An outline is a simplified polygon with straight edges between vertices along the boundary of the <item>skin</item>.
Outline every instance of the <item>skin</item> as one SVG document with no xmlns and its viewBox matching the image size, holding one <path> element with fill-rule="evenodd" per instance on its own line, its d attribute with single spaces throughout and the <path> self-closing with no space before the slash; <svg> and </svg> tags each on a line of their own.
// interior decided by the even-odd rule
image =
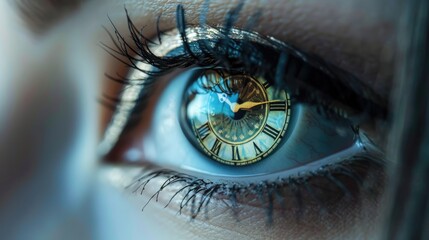
<svg viewBox="0 0 429 240">
<path fill-rule="evenodd" d="M 97 159 L 95 151 L 99 126 L 95 100 L 100 86 L 115 94 L 117 87 L 106 85 L 104 74 L 126 71 L 120 64 L 94 45 L 100 41 L 110 44 L 101 26 L 110 26 L 106 17 L 107 12 L 121 33 L 126 33 L 126 23 L 123 8 L 124 4 L 137 26 L 146 25 L 145 34 L 149 37 L 156 37 L 155 19 L 162 12 L 161 29 L 174 29 L 175 10 L 178 3 L 185 5 L 187 22 L 197 24 L 202 2 L 194 1 L 90 1 L 76 5 L 72 4 L 66 9 L 41 7 L 49 15 L 49 10 L 64 13 L 36 25 L 30 23 L 34 16 L 22 14 L 22 9 L 7 5 L 2 11 L 12 11 L 6 18 L 17 20 L 0 31 L 16 41 L 9 41 L 4 51 L 10 65 L 0 65 L 14 79 L 13 94 L 8 98 L 13 108 L 0 107 L 2 116 L 7 116 L 0 126 L 9 130 L 3 135 L 3 139 L 16 139 L 5 149 L 1 149 L 4 178 L 0 185 L 7 192 L 0 202 L 0 223 L 7 222 L 12 225 L 29 227 L 25 234 L 12 226 L 4 234 L 19 237 L 37 236 L 41 239 L 54 239 L 67 235 L 78 238 L 123 239 L 167 239 L 173 236 L 178 239 L 373 239 L 378 236 L 382 198 L 372 199 L 363 195 L 357 211 L 350 211 L 345 202 L 338 203 L 339 219 L 329 219 L 329 224 L 321 225 L 324 220 L 315 214 L 312 220 L 305 223 L 294 221 L 292 216 L 284 218 L 278 217 L 272 227 L 265 224 L 266 217 L 262 207 L 244 203 L 242 211 L 243 217 L 239 222 L 223 203 L 215 202 L 209 221 L 202 217 L 190 222 L 186 211 L 178 217 L 174 206 L 163 209 L 169 194 L 162 195 L 159 203 L 149 204 L 142 214 L 141 209 L 162 179 L 154 181 L 143 196 L 128 194 L 123 188 L 135 173 L 136 167 L 128 168 L 104 166 Z M 385 97 L 389 96 L 395 57 L 394 47 L 399 5 L 395 6 L 389 1 L 353 0 L 349 1 L 335 0 L 320 1 L 316 0 L 296 1 L 279 0 L 275 1 L 247 1 L 236 26 L 245 26 L 250 15 L 258 10 L 262 10 L 262 16 L 252 29 L 262 34 L 273 36 L 319 56 L 343 69 L 352 73 Z M 237 1 L 213 0 L 206 20 L 211 24 L 223 23 L 227 10 L 237 6 Z M 37 130 L 44 126 L 53 131 L 52 139 L 44 132 L 46 141 L 39 141 Z M 31 114 L 29 109 L 44 106 L 50 102 L 55 102 L 63 108 L 44 108 Z M 51 155 L 39 149 L 57 141 L 55 155 Z M 59 116 L 80 116 L 76 119 L 67 117 L 52 118 L 58 115 L 58 109 L 67 109 L 66 113 Z M 35 118 L 41 120 L 38 125 L 30 125 L 24 120 Z M 14 154 L 23 148 L 17 146 L 29 146 L 25 154 Z M 24 207 L 27 199 L 32 199 L 31 207 Z M 102 110 L 100 114 L 106 118 L 109 114 Z M 71 53 L 65 46 L 73 46 Z M 39 86 L 56 86 L 52 88 L 44 88 Z M 82 66 L 78 70 L 70 66 Z M 33 106 L 28 102 L 40 102 Z M 15 68 L 19 62 L 23 67 Z M 58 78 L 64 80 L 58 85 Z"/>
</svg>

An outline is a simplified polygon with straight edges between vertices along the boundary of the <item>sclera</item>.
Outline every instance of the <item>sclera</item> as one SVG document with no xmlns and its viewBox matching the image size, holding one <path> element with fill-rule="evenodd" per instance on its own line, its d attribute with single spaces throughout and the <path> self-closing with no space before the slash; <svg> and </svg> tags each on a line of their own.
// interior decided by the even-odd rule
<svg viewBox="0 0 429 240">
<path fill-rule="evenodd" d="M 161 167 L 171 169 L 203 178 L 245 180 L 252 178 L 260 178 L 269 180 L 270 176 L 287 177 L 292 174 L 300 174 L 330 163 L 344 159 L 362 150 L 359 142 L 348 121 L 339 119 L 332 120 L 319 113 L 315 107 L 304 103 L 293 104 L 289 128 L 285 135 L 284 139 L 279 145 L 277 150 L 263 161 L 250 165 L 238 167 L 225 165 L 212 160 L 196 148 L 186 135 L 186 130 L 183 126 L 183 95 L 196 70 L 186 71 L 172 79 L 160 97 L 155 109 L 155 113 L 152 119 L 152 128 L 142 141 L 142 147 L 145 154 L 144 158 Z"/>
</svg>

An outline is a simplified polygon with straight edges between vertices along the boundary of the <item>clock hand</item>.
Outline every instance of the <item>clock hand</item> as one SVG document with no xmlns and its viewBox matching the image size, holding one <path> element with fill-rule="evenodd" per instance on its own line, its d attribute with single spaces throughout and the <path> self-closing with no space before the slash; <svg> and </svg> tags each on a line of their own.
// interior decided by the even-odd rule
<svg viewBox="0 0 429 240">
<path fill-rule="evenodd" d="M 284 100 L 272 100 L 270 101 L 256 102 L 248 101 L 240 104 L 236 104 L 232 107 L 231 108 L 233 112 L 237 112 L 241 109 L 250 109 L 256 106 L 257 106 L 269 103 L 278 102 L 284 102 Z"/>
<path fill-rule="evenodd" d="M 250 109 L 256 106 L 274 102 L 281 102 L 285 100 L 273 100 L 269 101 L 257 102 L 248 101 L 240 104 L 236 102 L 231 103 L 229 99 L 227 98 L 227 94 L 225 93 L 217 93 L 219 100 L 222 104 L 224 102 L 228 104 L 231 110 L 235 113 L 239 111 L 241 109 Z"/>
<path fill-rule="evenodd" d="M 220 102 L 223 103 L 223 102 L 227 103 L 232 111 L 234 111 L 234 109 L 237 105 L 237 103 L 236 102 L 232 103 L 230 101 L 227 97 L 227 94 L 225 93 L 217 93 L 218 97 Z"/>
</svg>

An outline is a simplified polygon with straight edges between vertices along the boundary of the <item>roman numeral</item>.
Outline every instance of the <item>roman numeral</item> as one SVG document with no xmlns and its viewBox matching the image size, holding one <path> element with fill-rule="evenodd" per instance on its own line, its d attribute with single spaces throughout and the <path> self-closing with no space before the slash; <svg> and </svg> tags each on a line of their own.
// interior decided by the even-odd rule
<svg viewBox="0 0 429 240">
<path fill-rule="evenodd" d="M 197 129 L 198 134 L 202 142 L 209 134 L 210 134 L 211 130 L 209 125 L 207 121 L 206 123 L 202 125 L 198 128 Z"/>
<path fill-rule="evenodd" d="M 268 89 L 271 85 L 272 84 L 267 81 L 262 84 L 265 89 Z"/>
<path fill-rule="evenodd" d="M 271 138 L 276 139 L 277 136 L 279 135 L 280 131 L 279 131 L 267 124 L 266 124 L 264 129 L 263 132 L 264 133 L 271 137 Z"/>
<path fill-rule="evenodd" d="M 233 145 L 231 145 L 232 149 L 232 160 L 241 160 L 239 153 L 238 147 Z"/>
<path fill-rule="evenodd" d="M 214 153 L 214 154 L 219 156 L 219 152 L 222 145 L 222 142 L 218 139 L 216 139 L 214 144 L 213 145 L 211 149 L 211 152 Z"/>
<path fill-rule="evenodd" d="M 269 107 L 270 111 L 286 111 L 286 102 L 274 102 L 270 103 Z"/>
<path fill-rule="evenodd" d="M 253 144 L 255 152 L 256 157 L 257 156 L 261 154 L 262 152 L 262 151 L 254 141 Z"/>
</svg>

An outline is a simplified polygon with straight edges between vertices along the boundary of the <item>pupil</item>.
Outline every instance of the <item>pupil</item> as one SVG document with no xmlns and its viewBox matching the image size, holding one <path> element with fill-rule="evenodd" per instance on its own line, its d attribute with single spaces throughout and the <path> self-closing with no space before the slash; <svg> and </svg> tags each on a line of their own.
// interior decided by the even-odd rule
<svg viewBox="0 0 429 240">
<path fill-rule="evenodd" d="M 239 120 L 243 118 L 246 115 L 246 111 L 244 110 L 239 110 L 238 112 L 234 113 L 231 111 L 232 112 L 231 117 L 231 118 L 235 120 Z"/>
<path fill-rule="evenodd" d="M 231 119 L 235 120 L 239 120 L 243 118 L 246 114 L 247 111 L 250 111 L 248 110 L 240 110 L 234 113 L 232 110 L 228 109 L 229 113 L 228 115 Z M 231 99 L 232 99 L 238 103 L 241 104 L 243 101 L 238 97 L 238 93 L 236 94 L 234 94 Z"/>
</svg>

